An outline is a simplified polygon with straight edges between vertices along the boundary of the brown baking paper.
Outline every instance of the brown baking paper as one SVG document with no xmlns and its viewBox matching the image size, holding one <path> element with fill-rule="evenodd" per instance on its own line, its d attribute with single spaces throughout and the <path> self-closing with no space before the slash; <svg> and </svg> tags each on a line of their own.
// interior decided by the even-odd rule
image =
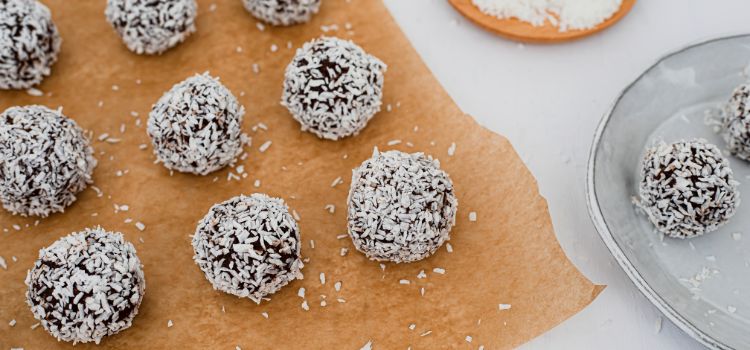
<svg viewBox="0 0 750 350">
<path fill-rule="evenodd" d="M 138 56 L 128 51 L 104 19 L 104 1 L 49 0 L 50 7 L 64 40 L 61 56 L 50 77 L 39 87 L 46 95 L 37 98 L 24 92 L 0 92 L 0 108 L 26 104 L 43 104 L 53 108 L 64 106 L 64 113 L 95 134 L 93 143 L 99 163 L 94 178 L 102 197 L 89 187 L 67 211 L 39 221 L 0 213 L 0 253 L 10 265 L 0 272 L 0 347 L 35 349 L 71 348 L 71 344 L 59 343 L 36 324 L 26 303 L 24 279 L 42 247 L 71 232 L 97 225 L 122 233 L 133 242 L 144 265 L 147 284 L 145 298 L 132 328 L 103 340 L 101 347 L 117 349 L 171 348 L 264 349 L 358 349 L 371 340 L 374 349 L 487 348 L 513 348 L 543 333 L 587 306 L 604 287 L 592 284 L 568 261 L 555 238 L 546 202 L 540 195 L 535 180 L 506 139 L 481 127 L 457 107 L 419 58 L 380 0 L 325 0 L 320 14 L 308 25 L 260 30 L 238 0 L 199 1 L 198 33 L 162 56 Z M 452 254 L 444 246 L 434 256 L 417 263 L 379 266 L 355 250 L 349 238 L 336 239 L 346 232 L 346 201 L 352 169 L 371 155 L 374 146 L 411 152 L 422 151 L 437 158 L 453 179 L 459 202 L 458 220 L 451 234 Z M 295 281 L 261 305 L 213 290 L 193 261 L 190 234 L 211 205 L 242 193 L 263 192 L 284 198 L 300 215 L 305 280 Z M 303 131 L 279 103 L 284 69 L 299 45 L 322 34 L 322 26 L 338 25 L 326 34 L 352 39 L 388 64 L 383 109 L 360 135 L 337 142 L 325 141 Z M 204 177 L 170 173 L 155 161 L 151 151 L 138 149 L 149 142 L 144 126 L 151 105 L 174 84 L 195 73 L 206 71 L 221 78 L 247 109 L 243 128 L 253 139 L 246 159 L 239 162 L 249 175 L 241 180 L 227 180 L 229 168 Z M 305 287 L 310 311 L 301 309 L 300 287 Z M 96 140 L 103 132 L 123 141 L 114 144 Z M 113 205 L 128 205 L 130 210 L 115 213 Z M 259 146 L 270 139 L 272 146 L 260 153 Z M 334 215 L 323 209 L 328 204 L 336 205 Z M 262 121 L 269 130 L 251 130 Z M 478 214 L 475 223 L 467 219 L 472 210 Z M 334 291 L 335 281 L 342 281 L 341 292 Z M 500 310 L 498 304 L 511 304 L 511 310 Z M 134 224 L 141 221 L 147 227 L 141 232 Z M 456 145 L 453 157 L 447 153 L 452 143 Z M 320 283 L 320 272 L 326 274 L 326 285 Z M 340 256 L 341 247 L 350 249 L 345 257 Z M 433 273 L 433 268 L 444 268 L 445 274 Z M 388 146 L 390 140 L 401 140 L 400 145 Z M 252 72 L 254 62 L 261 68 L 258 74 Z M 77 345 L 77 349 L 92 349 L 93 345 Z M 7 324 L 12 318 L 18 321 L 14 328 Z M 416 278 L 423 269 L 428 278 Z M 332 187 L 339 176 L 344 183 Z"/>
</svg>

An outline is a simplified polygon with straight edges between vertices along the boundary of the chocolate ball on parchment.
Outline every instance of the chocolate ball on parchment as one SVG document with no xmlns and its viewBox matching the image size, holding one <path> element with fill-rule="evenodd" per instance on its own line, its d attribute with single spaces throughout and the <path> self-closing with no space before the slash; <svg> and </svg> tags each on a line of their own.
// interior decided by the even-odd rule
<svg viewBox="0 0 750 350">
<path fill-rule="evenodd" d="M 157 160 L 170 170 L 205 175 L 231 164 L 241 152 L 246 139 L 242 133 L 241 126 L 245 110 L 235 97 L 218 79 L 204 73 L 189 78 L 175 85 L 159 99 L 150 112 L 147 124 L 147 133 L 151 138 Z"/>
<path fill-rule="evenodd" d="M 367 53 L 353 42 L 331 37 L 323 37 L 307 43 L 297 51 L 296 55 L 286 69 L 283 94 L 281 104 L 289 110 L 293 118 L 300 123 L 303 131 L 309 131 L 321 138 L 335 140 L 358 134 L 380 109 L 382 102 L 382 92 L 385 72 L 387 67 L 382 61 Z"/>
<path fill-rule="evenodd" d="M 4 208 L 14 214 L 45 217 L 52 213 L 63 211 L 76 200 L 77 194 L 93 182 L 92 174 L 97 163 L 88 139 L 81 128 L 72 120 L 63 115 L 61 109 L 55 110 L 37 105 L 11 107 L 0 114 L 0 199 Z"/>
<path fill-rule="evenodd" d="M 160 54 L 182 42 L 196 30 L 195 22 L 197 13 L 197 4 L 195 0 L 107 0 L 107 6 L 105 10 L 106 19 L 120 36 L 128 49 L 138 54 Z"/>
<path fill-rule="evenodd" d="M 51 73 L 51 66 L 56 62 L 62 41 L 48 8 L 36 0 L 1 0 L 0 5 L 0 89 L 26 89 L 38 84 Z"/>
<path fill-rule="evenodd" d="M 372 157 L 353 170 L 352 181 L 348 199 L 348 231 L 356 248 L 369 258 L 376 261 L 411 262 L 421 260 L 431 255 L 450 238 L 450 232 L 455 222 L 458 203 L 449 174 L 440 169 L 439 161 L 420 153 L 406 153 L 398 151 L 379 152 L 376 148 Z"/>
<path fill-rule="evenodd" d="M 302 278 L 300 254 L 301 245 L 298 226 L 283 200 L 262 194 L 254 194 L 250 196 L 240 195 L 213 206 L 197 226 L 192 242 L 195 254 L 194 260 L 215 289 L 243 298 L 248 298 L 258 303 L 264 298 L 276 292 L 293 280 Z"/>
<path fill-rule="evenodd" d="M 122 233 L 109 232 L 100 227 L 92 229 L 87 229 L 61 238 L 48 247 L 40 250 L 38 259 L 27 275 L 25 282 L 27 286 L 27 302 L 34 316 L 49 333 L 59 340 L 76 343 L 99 342 L 105 337 L 115 334 L 130 327 L 137 313 L 145 292 L 145 279 L 141 263 L 132 244 L 124 240 Z"/>
<path fill-rule="evenodd" d="M 258 19 L 273 25 L 280 26 L 288 26 L 308 22 L 314 14 L 319 11 L 321 0 L 243 0 L 243 4 L 248 12 Z"/>
</svg>

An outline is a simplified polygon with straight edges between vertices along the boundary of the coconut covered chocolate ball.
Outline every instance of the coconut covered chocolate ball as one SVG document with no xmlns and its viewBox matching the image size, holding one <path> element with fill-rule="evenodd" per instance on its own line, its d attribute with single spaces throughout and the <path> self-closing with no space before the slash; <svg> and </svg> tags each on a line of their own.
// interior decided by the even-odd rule
<svg viewBox="0 0 750 350">
<path fill-rule="evenodd" d="M 157 160 L 170 170 L 205 175 L 231 164 L 241 152 L 245 137 L 242 133 L 241 128 L 244 110 L 232 93 L 216 79 L 206 73 L 189 78 L 177 84 L 164 94 L 152 108 L 147 125 L 147 133 L 151 138 Z"/>
<path fill-rule="evenodd" d="M 280 26 L 288 26 L 308 22 L 314 14 L 318 12 L 320 6 L 321 0 L 243 0 L 244 5 L 248 12 L 258 19 L 273 25 Z"/>
<path fill-rule="evenodd" d="M 50 246 L 40 250 L 38 259 L 27 275 L 25 282 L 27 286 L 27 302 L 34 316 L 49 333 L 59 340 L 75 343 L 100 342 L 103 338 L 117 333 L 131 326 L 143 298 L 145 289 L 145 280 L 141 263 L 132 244 L 124 240 L 122 233 L 109 232 L 99 227 L 71 234 L 56 241 Z"/>
<path fill-rule="evenodd" d="M 723 156 L 718 147 L 700 139 L 688 141 L 682 141 L 669 144 L 662 142 L 647 150 L 642 165 L 639 189 L 640 198 L 637 202 L 638 206 L 647 214 L 649 219 L 660 232 L 675 238 L 689 238 L 713 231 L 728 221 L 735 213 L 740 201 L 737 185 L 728 161 Z"/>
<path fill-rule="evenodd" d="M 321 138 L 334 140 L 358 134 L 380 109 L 381 105 L 384 76 L 387 66 L 377 58 L 368 54 L 353 42 L 331 37 L 323 37 L 307 43 L 297 51 L 295 56 L 286 69 L 283 94 L 281 103 L 301 125 L 302 130 L 311 132 Z"/>
<path fill-rule="evenodd" d="M 356 248 L 369 258 L 376 261 L 411 262 L 421 260 L 431 255 L 449 239 L 451 229 L 455 223 L 458 202 L 455 196 L 452 182 L 448 174 L 441 169 L 438 161 L 419 153 L 410 154 L 397 151 L 378 152 L 376 148 L 372 157 L 353 170 L 352 181 L 348 199 L 348 231 Z"/>
<path fill-rule="evenodd" d="M 78 193 L 86 188 L 92 181 L 92 174 L 97 163 L 88 139 L 81 128 L 72 120 L 63 115 L 61 110 L 52 110 L 44 106 L 33 105 L 20 107 L 11 107 L 0 114 L 0 199 L 4 208 L 15 215 L 45 217 L 52 213 L 61 212 L 75 201 Z"/>
<path fill-rule="evenodd" d="M 734 90 L 730 99 L 724 109 L 722 124 L 723 124 L 722 135 L 727 144 L 728 149 L 731 153 L 739 158 L 746 160 L 750 160 L 750 85 L 744 84 L 738 87 Z"/>
<path fill-rule="evenodd" d="M 0 89 L 26 89 L 38 84 L 51 73 L 51 66 L 56 62 L 62 41 L 48 8 L 36 0 L 0 0 Z"/>
<path fill-rule="evenodd" d="M 250 196 L 238 196 L 213 206 L 199 223 L 192 241 L 195 254 L 193 258 L 215 289 L 260 303 L 262 299 L 276 292 L 295 279 L 302 279 L 300 253 L 300 238 L 298 226 L 283 200 L 262 194 L 254 194 Z"/>
<path fill-rule="evenodd" d="M 195 21 L 197 13 L 197 4 L 195 0 L 107 0 L 107 6 L 105 12 L 106 19 L 120 36 L 128 49 L 138 54 L 160 54 L 182 42 L 196 30 Z"/>
</svg>

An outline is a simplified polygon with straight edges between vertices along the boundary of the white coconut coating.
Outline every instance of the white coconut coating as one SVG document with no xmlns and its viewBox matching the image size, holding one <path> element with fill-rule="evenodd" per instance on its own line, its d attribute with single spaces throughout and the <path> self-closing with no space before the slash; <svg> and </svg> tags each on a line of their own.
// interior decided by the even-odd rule
<svg viewBox="0 0 750 350">
<path fill-rule="evenodd" d="M 382 92 L 385 72 L 387 67 L 382 61 L 367 53 L 353 42 L 331 37 L 323 37 L 307 43 L 297 51 L 295 56 L 286 69 L 283 94 L 281 104 L 288 108 L 294 119 L 300 123 L 302 130 L 311 132 L 321 138 L 334 140 L 358 134 L 380 109 L 382 102 Z"/>
<path fill-rule="evenodd" d="M 175 85 L 159 99 L 150 112 L 147 127 L 148 134 L 151 138 L 155 154 L 159 162 L 169 169 L 202 175 L 218 170 L 232 163 L 241 152 L 244 141 L 241 126 L 245 110 L 230 91 L 217 79 L 205 73 L 189 78 Z"/>
<path fill-rule="evenodd" d="M 730 99 L 724 109 L 722 124 L 723 124 L 722 135 L 727 144 L 727 148 L 731 153 L 739 158 L 746 160 L 750 160 L 750 84 L 742 84 L 734 90 Z"/>
<path fill-rule="evenodd" d="M 105 337 L 115 334 L 130 327 L 137 313 L 145 292 L 145 279 L 141 263 L 132 244 L 124 240 L 122 233 L 109 232 L 99 227 L 92 229 L 87 229 L 61 238 L 48 247 L 40 250 L 38 259 L 27 275 L 25 282 L 27 286 L 27 302 L 34 316 L 49 333 L 59 340 L 76 343 L 99 342 Z"/>
<path fill-rule="evenodd" d="M 660 232 L 675 238 L 689 238 L 713 231 L 728 221 L 735 213 L 740 201 L 737 185 L 728 161 L 721 153 L 718 147 L 700 139 L 686 141 L 681 141 L 670 144 L 661 142 L 648 149 L 642 163 L 639 191 L 640 199 L 635 203 L 647 214 L 649 219 Z"/>
<path fill-rule="evenodd" d="M 369 258 L 376 261 L 411 262 L 421 260 L 431 255 L 450 238 L 450 232 L 455 222 L 458 203 L 449 174 L 440 169 L 440 162 L 420 153 L 409 154 L 398 151 L 379 152 L 375 149 L 372 157 L 353 170 L 352 181 L 348 199 L 348 231 L 356 248 Z"/>
<path fill-rule="evenodd" d="M 26 89 L 38 84 L 51 73 L 51 66 L 56 62 L 62 41 L 48 8 L 36 0 L 0 0 L 0 89 Z"/>
<path fill-rule="evenodd" d="M 107 0 L 107 6 L 105 12 L 106 19 L 120 36 L 128 49 L 138 54 L 160 54 L 182 42 L 196 30 L 195 22 L 197 13 L 197 4 L 195 0 Z"/>
<path fill-rule="evenodd" d="M 283 200 L 262 194 L 254 194 L 250 196 L 238 196 L 213 206 L 199 223 L 192 241 L 195 254 L 193 258 L 215 289 L 260 303 L 263 298 L 274 293 L 295 279 L 302 279 L 300 253 L 301 244 L 298 226 Z"/>
<path fill-rule="evenodd" d="M 52 213 L 63 211 L 76 200 L 77 194 L 93 182 L 92 174 L 97 163 L 88 139 L 81 128 L 72 120 L 63 115 L 61 110 L 52 110 L 44 106 L 30 105 L 31 106 L 11 107 L 0 114 L 0 198 L 4 208 L 14 214 L 45 217 Z"/>
<path fill-rule="evenodd" d="M 273 25 L 280 26 L 288 26 L 308 22 L 312 16 L 319 11 L 321 0 L 243 0 L 243 3 L 248 12 L 258 19 Z"/>
</svg>

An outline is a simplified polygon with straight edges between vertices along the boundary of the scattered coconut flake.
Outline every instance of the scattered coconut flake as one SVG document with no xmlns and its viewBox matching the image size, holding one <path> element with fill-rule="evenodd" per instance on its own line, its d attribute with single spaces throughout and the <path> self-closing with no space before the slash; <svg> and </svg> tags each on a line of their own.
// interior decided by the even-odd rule
<svg viewBox="0 0 750 350">
<path fill-rule="evenodd" d="M 434 273 L 441 274 L 445 274 L 445 269 L 441 268 L 434 268 L 433 271 Z"/>
<path fill-rule="evenodd" d="M 169 328 L 173 327 L 174 324 L 172 320 L 170 319 L 169 321 L 168 319 L 167 326 Z"/>
<path fill-rule="evenodd" d="M 301 287 L 298 291 L 297 295 L 301 298 L 305 299 L 305 288 L 303 287 Z"/>
<path fill-rule="evenodd" d="M 7 270 L 7 264 L 5 260 L 1 255 L 0 257 L 0 267 L 4 269 L 5 270 Z"/>
<path fill-rule="evenodd" d="M 342 235 L 338 235 L 335 237 L 339 240 L 347 238 L 349 236 L 346 234 L 340 234 Z"/>
<path fill-rule="evenodd" d="M 266 312 L 262 312 L 261 314 L 264 318 L 268 319 L 269 318 L 269 314 Z"/>
<path fill-rule="evenodd" d="M 469 213 L 469 221 L 472 222 L 476 222 L 477 220 L 477 213 L 472 211 L 472 212 Z"/>
<path fill-rule="evenodd" d="M 44 92 L 40 90 L 32 87 L 33 88 L 28 88 L 26 91 L 27 94 L 32 96 L 39 97 L 43 96 Z"/>
<path fill-rule="evenodd" d="M 302 309 L 306 310 L 304 311 L 309 311 L 309 306 L 307 301 L 305 300 L 304 300 L 301 305 Z"/>
<path fill-rule="evenodd" d="M 254 182 L 254 187 L 258 188 L 259 187 L 261 186 L 261 180 L 257 179 Z"/>
<path fill-rule="evenodd" d="M 326 277 L 324 272 L 321 272 L 319 277 L 321 285 L 325 285 L 326 281 Z"/>
<path fill-rule="evenodd" d="M 411 324 L 410 323 L 408 327 L 410 330 L 414 330 L 416 328 L 416 324 L 412 323 Z"/>
<path fill-rule="evenodd" d="M 136 228 L 141 231 L 144 231 L 146 227 L 142 222 L 139 221 L 135 223 Z"/>
<path fill-rule="evenodd" d="M 342 282 L 341 281 L 337 281 L 334 285 L 335 290 L 338 292 L 340 291 L 342 286 Z"/>
<path fill-rule="evenodd" d="M 13 319 L 9 322 L 9 326 L 12 327 L 14 327 L 16 324 L 17 323 L 15 319 Z"/>
<path fill-rule="evenodd" d="M 392 140 L 387 143 L 388 146 L 394 146 L 399 144 L 403 141 L 395 139 L 397 140 Z"/>
<path fill-rule="evenodd" d="M 342 247 L 340 250 L 340 256 L 346 256 L 348 252 L 348 248 Z"/>
<path fill-rule="evenodd" d="M 331 182 L 331 187 L 335 187 L 341 183 L 343 183 L 343 181 L 341 177 L 340 176 L 333 180 L 332 184 Z"/>
<path fill-rule="evenodd" d="M 297 221 L 301 221 L 301 217 L 300 216 L 296 211 L 296 210 L 293 209 L 292 212 L 292 214 L 295 220 Z"/>
<path fill-rule="evenodd" d="M 417 274 L 417 278 L 419 279 L 423 279 L 427 277 L 427 275 L 424 270 L 419 270 L 421 271 Z"/>
<path fill-rule="evenodd" d="M 405 285 L 409 285 L 411 283 L 410 280 L 405 279 L 401 279 L 399 282 L 400 284 Z"/>
<path fill-rule="evenodd" d="M 499 310 L 507 310 L 511 309 L 511 304 L 498 304 Z"/>
<path fill-rule="evenodd" d="M 272 142 L 273 141 L 269 140 L 265 142 L 259 147 L 259 151 L 262 153 L 263 153 L 271 146 Z"/>
<path fill-rule="evenodd" d="M 465 338 L 466 342 L 471 343 L 473 339 L 470 335 L 467 335 Z"/>
<path fill-rule="evenodd" d="M 453 156 L 454 155 L 456 150 L 456 145 L 453 141 L 448 149 L 448 154 L 449 156 Z"/>
<path fill-rule="evenodd" d="M 335 206 L 332 204 L 328 204 L 326 205 L 325 205 L 324 209 L 328 211 L 330 214 L 334 214 L 335 212 Z"/>
<path fill-rule="evenodd" d="M 448 253 L 452 253 L 453 251 L 452 245 L 450 243 L 446 243 L 446 249 Z"/>
<path fill-rule="evenodd" d="M 432 332 L 433 331 L 429 330 L 425 332 L 424 332 L 421 334 L 419 335 L 422 337 L 430 335 Z"/>
<path fill-rule="evenodd" d="M 363 346 L 362 346 L 360 350 L 372 350 L 372 340 L 370 340 Z"/>
</svg>

